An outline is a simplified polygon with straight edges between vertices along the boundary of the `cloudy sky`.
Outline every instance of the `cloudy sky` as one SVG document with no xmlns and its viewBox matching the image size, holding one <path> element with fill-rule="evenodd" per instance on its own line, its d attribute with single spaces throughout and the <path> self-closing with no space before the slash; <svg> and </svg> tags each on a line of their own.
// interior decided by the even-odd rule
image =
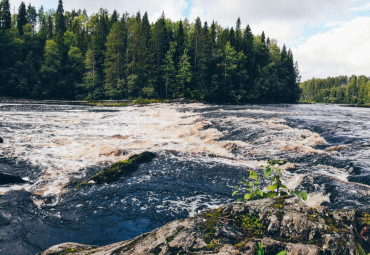
<svg viewBox="0 0 370 255">
<path fill-rule="evenodd" d="M 214 20 L 226 27 L 234 26 L 237 16 L 241 18 L 242 26 L 250 25 L 254 34 L 259 34 L 263 31 L 271 38 L 277 39 L 280 46 L 285 44 L 293 50 L 295 58 L 298 62 L 303 81 L 313 77 L 319 78 L 340 75 L 362 74 L 370 76 L 370 0 L 364 0 L 121 0 L 117 1 L 111 0 L 64 0 L 64 10 L 80 9 L 86 9 L 89 14 L 97 11 L 101 6 L 111 11 L 116 10 L 121 13 L 127 12 L 131 14 L 135 13 L 139 10 L 143 12 L 147 11 L 151 21 L 155 21 L 164 10 L 166 17 L 176 20 L 187 18 L 192 21 L 198 16 L 204 21 L 210 22 Z M 47 9 L 57 7 L 58 0 L 31 0 L 31 4 L 37 7 L 42 5 Z M 17 9 L 21 0 L 10 0 L 11 6 Z"/>
</svg>

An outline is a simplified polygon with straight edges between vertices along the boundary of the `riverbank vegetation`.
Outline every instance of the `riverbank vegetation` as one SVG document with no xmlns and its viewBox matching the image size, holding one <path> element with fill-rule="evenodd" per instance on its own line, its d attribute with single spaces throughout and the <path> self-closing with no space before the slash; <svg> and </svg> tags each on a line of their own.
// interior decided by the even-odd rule
<svg viewBox="0 0 370 255">
<path fill-rule="evenodd" d="M 115 11 L 111 13 L 104 9 L 90 15 L 84 10 L 64 11 L 62 1 L 60 0 L 56 10 L 37 9 L 29 3 L 28 7 L 22 2 L 18 8 L 18 13 L 11 16 L 9 0 L 2 0 L 0 10 L 0 96 L 20 98 L 49 99 L 86 99 L 90 100 L 142 98 L 169 99 L 183 98 L 218 103 L 285 103 L 294 102 L 299 99 L 299 76 L 297 66 L 294 62 L 292 52 L 284 46 L 280 48 L 275 41 L 264 34 L 254 35 L 249 25 L 243 28 L 238 18 L 235 27 L 223 28 L 215 21 L 209 24 L 198 18 L 194 21 L 182 20 L 176 22 L 166 18 L 163 13 L 154 23 L 149 21 L 147 13 L 132 15 Z"/>
<path fill-rule="evenodd" d="M 369 77 L 363 76 L 358 76 L 352 75 L 351 77 L 345 76 L 331 77 L 324 79 L 318 79 L 314 78 L 301 83 L 300 86 L 301 92 L 301 96 L 300 100 L 304 102 L 308 102 L 346 104 L 366 105 L 370 105 L 370 81 Z"/>
</svg>

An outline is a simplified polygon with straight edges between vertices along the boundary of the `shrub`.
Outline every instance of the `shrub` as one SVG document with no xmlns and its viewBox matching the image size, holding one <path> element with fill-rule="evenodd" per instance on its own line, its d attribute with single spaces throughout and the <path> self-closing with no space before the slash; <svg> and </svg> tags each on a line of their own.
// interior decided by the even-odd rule
<svg viewBox="0 0 370 255">
<path fill-rule="evenodd" d="M 307 198 L 307 192 L 301 192 L 297 190 L 289 190 L 286 185 L 283 184 L 281 169 L 279 168 L 279 164 L 283 164 L 285 162 L 278 160 L 269 160 L 266 165 L 261 166 L 264 170 L 264 179 L 258 176 L 256 172 L 249 170 L 249 178 L 243 177 L 243 181 L 241 182 L 242 186 L 235 186 L 236 190 L 233 192 L 232 196 L 243 196 L 237 200 L 240 201 L 246 201 L 259 199 L 269 197 L 271 198 L 280 196 L 284 196 L 290 194 L 297 194 L 301 199 L 306 200 Z M 265 190 L 262 186 L 263 183 L 270 183 Z"/>
</svg>

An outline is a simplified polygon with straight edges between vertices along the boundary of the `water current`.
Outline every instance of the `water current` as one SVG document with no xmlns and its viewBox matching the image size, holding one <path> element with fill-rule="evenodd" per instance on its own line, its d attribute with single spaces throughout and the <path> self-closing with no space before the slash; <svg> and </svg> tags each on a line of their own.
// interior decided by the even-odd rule
<svg viewBox="0 0 370 255">
<path fill-rule="evenodd" d="M 88 244 L 103 245 L 132 238 L 142 233 L 150 231 L 172 220 L 186 218 L 208 208 L 216 208 L 220 205 L 235 200 L 231 195 L 234 186 L 239 184 L 243 176 L 248 176 L 248 169 L 258 170 L 260 165 L 271 159 L 285 159 L 288 163 L 282 166 L 285 180 L 289 187 L 309 191 L 309 206 L 323 205 L 331 209 L 344 208 L 358 208 L 370 210 L 370 109 L 347 107 L 335 105 L 267 105 L 223 106 L 199 104 L 158 104 L 117 108 L 68 105 L 19 104 L 0 104 L 0 135 L 4 141 L 0 146 L 0 173 L 21 176 L 27 183 L 0 186 L 0 254 L 34 254 L 55 244 L 68 241 Z M 153 162 L 142 165 L 131 177 L 118 180 L 112 184 L 89 186 L 75 191 L 72 184 L 96 173 L 105 166 L 144 151 L 150 151 L 158 154 Z"/>
</svg>

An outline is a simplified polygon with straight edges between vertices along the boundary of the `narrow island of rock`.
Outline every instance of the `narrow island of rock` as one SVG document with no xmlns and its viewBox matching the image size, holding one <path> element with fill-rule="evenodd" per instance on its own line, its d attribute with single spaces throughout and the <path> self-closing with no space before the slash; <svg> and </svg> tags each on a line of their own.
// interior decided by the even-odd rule
<svg viewBox="0 0 370 255">
<path fill-rule="evenodd" d="M 131 156 L 128 160 L 122 161 L 117 162 L 105 168 L 101 171 L 95 175 L 82 182 L 76 186 L 77 189 L 87 185 L 94 184 L 98 184 L 111 183 L 116 181 L 122 177 L 128 177 L 138 170 L 140 164 L 147 163 L 151 162 L 156 156 L 153 152 L 144 152 L 143 153 L 136 155 Z"/>
<path fill-rule="evenodd" d="M 330 211 L 322 207 L 312 209 L 296 196 L 287 196 L 270 199 L 257 200 L 244 203 L 235 203 L 227 204 L 215 210 L 209 210 L 191 218 L 171 222 L 149 233 L 143 234 L 131 240 L 116 243 L 102 247 L 86 246 L 74 243 L 66 243 L 54 246 L 43 252 L 42 255 L 59 254 L 133 254 L 139 255 L 152 254 L 243 254 L 253 255 L 257 254 L 274 255 L 279 253 L 290 255 L 306 254 L 310 255 L 329 254 L 333 255 L 368 254 L 370 250 L 370 234 L 368 230 L 370 222 L 370 212 L 350 210 L 340 210 Z M 257 253 L 258 249 L 265 253 Z"/>
</svg>

